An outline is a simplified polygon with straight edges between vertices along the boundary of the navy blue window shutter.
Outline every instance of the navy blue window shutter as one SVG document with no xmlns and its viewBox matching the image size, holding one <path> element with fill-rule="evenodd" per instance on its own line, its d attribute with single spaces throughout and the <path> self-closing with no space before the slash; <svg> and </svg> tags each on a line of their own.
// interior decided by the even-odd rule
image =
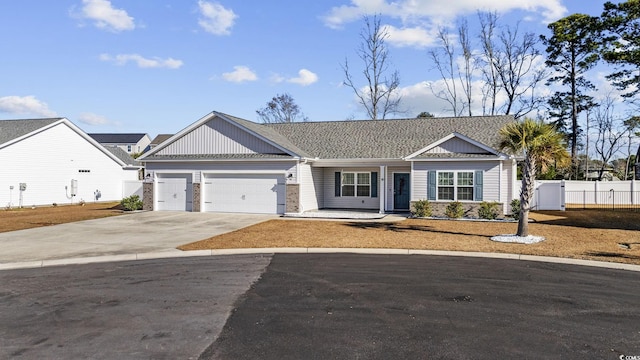
<svg viewBox="0 0 640 360">
<path fill-rule="evenodd" d="M 427 195 L 427 199 L 430 200 L 436 200 L 436 171 L 428 171 L 428 178 Z"/>
<path fill-rule="evenodd" d="M 372 172 L 371 175 L 371 197 L 376 198 L 378 197 L 378 173 L 376 172 Z"/>
<path fill-rule="evenodd" d="M 335 172 L 335 197 L 340 197 L 341 195 L 341 172 Z"/>
<path fill-rule="evenodd" d="M 483 201 L 483 171 L 475 171 L 474 182 L 474 201 Z"/>
</svg>

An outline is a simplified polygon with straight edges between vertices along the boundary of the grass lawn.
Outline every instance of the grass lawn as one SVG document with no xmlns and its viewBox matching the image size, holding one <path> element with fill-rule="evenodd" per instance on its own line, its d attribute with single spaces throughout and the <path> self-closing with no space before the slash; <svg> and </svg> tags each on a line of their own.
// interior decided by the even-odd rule
<svg viewBox="0 0 640 360">
<path fill-rule="evenodd" d="M 491 236 L 516 232 L 517 223 L 411 219 L 397 222 L 304 220 L 282 219 L 268 221 L 236 231 L 182 246 L 181 250 L 276 247 L 330 247 L 353 248 L 390 248 L 490 252 L 565 257 L 636 264 L 640 265 L 640 213 L 634 212 L 591 210 L 572 210 L 564 212 L 531 212 L 530 234 L 545 237 L 546 241 L 528 245 L 491 242 Z M 118 203 L 88 203 L 84 206 L 76 205 L 0 210 L 0 232 L 10 231 L 118 215 L 123 213 Z"/>
<path fill-rule="evenodd" d="M 395 223 L 375 222 L 305 220 L 290 220 L 286 219 L 272 220 L 236 231 L 178 247 L 182 250 L 278 247 L 384 248 L 419 249 L 508 253 L 563 257 L 635 264 L 640 265 L 640 213 L 587 210 L 581 211 L 574 210 L 563 212 L 531 212 L 530 234 L 547 238 L 543 242 L 529 245 L 493 242 L 489 238 L 495 235 L 516 233 L 517 223 L 414 219 L 409 219 Z"/>
<path fill-rule="evenodd" d="M 32 209 L 31 207 L 21 208 L 14 208 L 10 210 L 0 210 L 0 232 L 12 231 L 59 224 L 119 215 L 123 213 L 118 202 L 110 202 L 108 203 L 87 203 L 83 206 L 79 205 L 64 205 L 45 207 L 37 207 Z"/>
</svg>

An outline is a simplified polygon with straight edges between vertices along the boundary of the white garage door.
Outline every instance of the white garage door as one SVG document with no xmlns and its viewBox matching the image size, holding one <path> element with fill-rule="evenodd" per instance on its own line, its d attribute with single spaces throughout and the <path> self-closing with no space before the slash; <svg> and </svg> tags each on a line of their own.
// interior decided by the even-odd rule
<svg viewBox="0 0 640 360">
<path fill-rule="evenodd" d="M 192 207 L 191 192 L 191 183 L 187 177 L 179 177 L 177 178 L 159 178 L 157 182 L 157 193 L 158 197 L 157 204 L 157 210 L 163 210 L 186 211 L 191 211 Z"/>
<path fill-rule="evenodd" d="M 285 203 L 285 180 L 283 175 L 269 174 L 224 174 L 226 175 L 216 174 L 205 177 L 204 192 L 204 211 L 219 212 L 256 213 L 281 214 L 284 213 Z"/>
</svg>

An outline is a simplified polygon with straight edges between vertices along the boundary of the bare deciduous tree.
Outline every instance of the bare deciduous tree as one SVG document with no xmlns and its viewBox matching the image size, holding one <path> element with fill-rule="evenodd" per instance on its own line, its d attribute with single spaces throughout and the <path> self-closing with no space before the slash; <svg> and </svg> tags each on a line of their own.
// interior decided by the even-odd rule
<svg viewBox="0 0 640 360">
<path fill-rule="evenodd" d="M 363 74 L 366 81 L 364 89 L 358 86 L 350 70 L 348 60 L 341 65 L 345 76 L 344 84 L 352 89 L 361 104 L 365 109 L 370 119 L 384 119 L 390 115 L 404 112 L 400 109 L 401 98 L 399 91 L 400 79 L 397 71 L 390 72 L 389 67 L 390 60 L 386 40 L 390 34 L 381 26 L 380 18 L 376 15 L 372 18 L 365 16 L 364 21 L 365 25 L 360 33 L 361 43 L 357 50 L 358 56 L 364 64 Z"/>
<path fill-rule="evenodd" d="M 483 115 L 495 115 L 497 111 L 497 96 L 501 89 L 500 78 L 497 70 L 499 66 L 498 51 L 494 43 L 494 39 L 498 17 L 496 12 L 478 12 L 481 32 L 479 38 L 481 42 L 482 52 L 482 56 L 480 56 L 478 61 L 482 64 L 481 69 L 483 76 L 484 84 L 482 100 L 483 110 Z"/>
<path fill-rule="evenodd" d="M 601 161 L 601 166 L 598 175 L 598 180 L 602 180 L 605 168 L 615 154 L 617 154 L 625 145 L 625 139 L 626 131 L 622 130 L 624 125 L 623 120 L 616 115 L 614 111 L 614 101 L 610 93 L 602 100 L 600 105 L 596 107 L 594 112 L 595 122 L 595 127 L 597 131 L 597 136 L 595 146 L 595 151 Z"/>
<path fill-rule="evenodd" d="M 458 94 L 456 58 L 456 47 L 452 40 L 450 35 L 446 28 L 440 26 L 437 37 L 440 42 L 440 47 L 430 50 L 428 53 L 433 62 L 434 67 L 440 74 L 444 84 L 444 89 L 438 90 L 434 89 L 433 84 L 429 85 L 434 96 L 448 103 L 454 116 L 460 116 L 464 111 L 464 105 L 458 98 Z"/>
<path fill-rule="evenodd" d="M 255 111 L 263 122 L 264 123 L 286 123 L 298 121 L 308 121 L 308 119 L 300 109 L 290 94 L 287 93 L 283 94 L 279 94 L 274 97 L 267 103 L 265 108 L 260 109 Z"/>
</svg>

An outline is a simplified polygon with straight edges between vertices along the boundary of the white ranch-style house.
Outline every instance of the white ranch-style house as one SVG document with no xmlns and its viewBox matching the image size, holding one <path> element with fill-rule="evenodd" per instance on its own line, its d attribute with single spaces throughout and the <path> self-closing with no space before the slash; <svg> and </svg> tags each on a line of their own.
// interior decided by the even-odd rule
<svg viewBox="0 0 640 360">
<path fill-rule="evenodd" d="M 275 124 L 260 124 L 218 112 L 212 112 L 182 130 L 139 158 L 145 165 L 144 205 L 147 210 L 174 210 L 204 212 L 219 212 L 297 214 L 316 209 L 347 209 L 374 210 L 382 213 L 410 211 L 412 202 L 428 198 L 437 214 L 453 201 L 461 201 L 467 212 L 474 213 L 481 201 L 500 202 L 503 213 L 508 213 L 511 200 L 517 197 L 516 159 L 495 149 L 500 127 L 515 120 L 510 116 L 498 116 L 314 122 Z"/>
</svg>

